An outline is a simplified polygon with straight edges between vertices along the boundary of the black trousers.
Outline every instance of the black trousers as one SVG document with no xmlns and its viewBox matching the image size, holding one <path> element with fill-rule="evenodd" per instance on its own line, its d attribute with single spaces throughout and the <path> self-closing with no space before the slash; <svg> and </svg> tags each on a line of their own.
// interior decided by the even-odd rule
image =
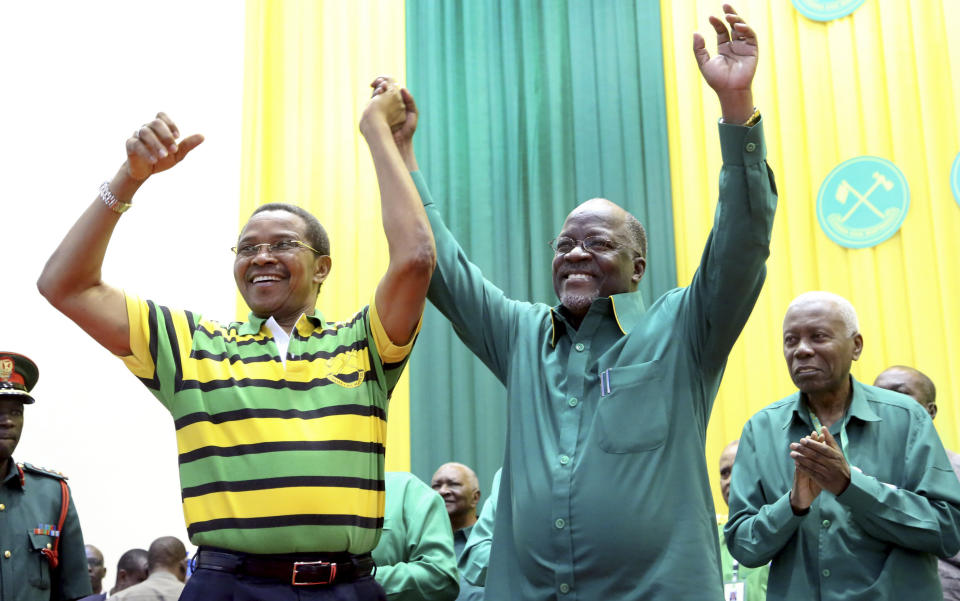
<svg viewBox="0 0 960 601">
<path fill-rule="evenodd" d="M 371 575 L 354 581 L 330 585 L 296 586 L 279 581 L 240 576 L 230 573 L 206 569 L 197 569 L 189 579 L 180 597 L 180 601 L 386 601 L 386 595 L 381 587 Z"/>
</svg>

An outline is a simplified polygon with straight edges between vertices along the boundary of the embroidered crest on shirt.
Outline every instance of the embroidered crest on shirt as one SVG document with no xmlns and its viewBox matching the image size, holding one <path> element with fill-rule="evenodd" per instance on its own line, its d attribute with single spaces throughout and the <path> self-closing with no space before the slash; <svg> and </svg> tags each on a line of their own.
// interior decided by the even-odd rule
<svg viewBox="0 0 960 601">
<path fill-rule="evenodd" d="M 353 352 L 346 352 L 326 360 L 326 365 L 328 372 L 328 378 L 339 386 L 346 388 L 357 388 L 363 383 L 365 375 L 365 370 L 359 353 Z"/>
</svg>

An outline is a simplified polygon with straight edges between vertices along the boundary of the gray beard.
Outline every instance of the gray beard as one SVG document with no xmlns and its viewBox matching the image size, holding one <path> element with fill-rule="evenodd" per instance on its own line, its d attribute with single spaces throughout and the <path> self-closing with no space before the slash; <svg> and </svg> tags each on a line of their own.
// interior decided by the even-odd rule
<svg viewBox="0 0 960 601">
<path fill-rule="evenodd" d="M 585 314 L 596 297 L 569 293 L 565 293 L 560 297 L 561 304 L 571 312 L 578 315 Z"/>
</svg>

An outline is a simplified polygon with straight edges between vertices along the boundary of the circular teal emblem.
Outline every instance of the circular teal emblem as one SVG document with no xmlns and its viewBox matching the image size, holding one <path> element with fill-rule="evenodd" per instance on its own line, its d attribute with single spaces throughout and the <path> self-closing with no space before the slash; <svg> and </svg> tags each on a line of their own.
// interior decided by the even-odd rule
<svg viewBox="0 0 960 601">
<path fill-rule="evenodd" d="M 809 19 L 819 21 L 828 21 L 843 17 L 851 13 L 863 4 L 864 0 L 793 0 L 793 4 L 798 11 Z"/>
<path fill-rule="evenodd" d="M 960 154 L 959 152 L 953 163 L 951 174 L 951 186 L 954 197 L 958 204 L 960 204 Z"/>
<path fill-rule="evenodd" d="M 821 227 L 830 239 L 844 247 L 853 248 L 863 248 L 873 246 L 889 238 L 900 228 L 909 207 L 909 189 L 905 178 L 900 170 L 888 160 L 870 156 L 861 156 L 843 162 L 831 171 L 821 185 L 817 199 L 817 216 Z"/>
</svg>

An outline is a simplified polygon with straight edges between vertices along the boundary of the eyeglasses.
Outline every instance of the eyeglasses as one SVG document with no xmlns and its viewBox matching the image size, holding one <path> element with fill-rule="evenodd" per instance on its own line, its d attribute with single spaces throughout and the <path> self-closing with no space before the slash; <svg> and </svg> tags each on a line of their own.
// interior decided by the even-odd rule
<svg viewBox="0 0 960 601">
<path fill-rule="evenodd" d="M 256 256 L 265 248 L 270 255 L 287 255 L 292 253 L 301 248 L 309 249 L 318 255 L 323 254 L 300 240 L 282 240 L 274 243 L 263 243 L 252 245 L 246 245 L 238 247 L 232 247 L 231 251 L 235 253 L 238 258 L 251 258 Z"/>
<path fill-rule="evenodd" d="M 582 240 L 576 240 L 567 236 L 562 236 L 552 240 L 549 244 L 557 256 L 564 255 L 570 252 L 577 246 L 582 246 L 584 250 L 592 254 L 604 254 L 615 251 L 620 248 L 628 248 L 640 255 L 643 254 L 631 247 L 600 236 L 589 236 Z"/>
</svg>

